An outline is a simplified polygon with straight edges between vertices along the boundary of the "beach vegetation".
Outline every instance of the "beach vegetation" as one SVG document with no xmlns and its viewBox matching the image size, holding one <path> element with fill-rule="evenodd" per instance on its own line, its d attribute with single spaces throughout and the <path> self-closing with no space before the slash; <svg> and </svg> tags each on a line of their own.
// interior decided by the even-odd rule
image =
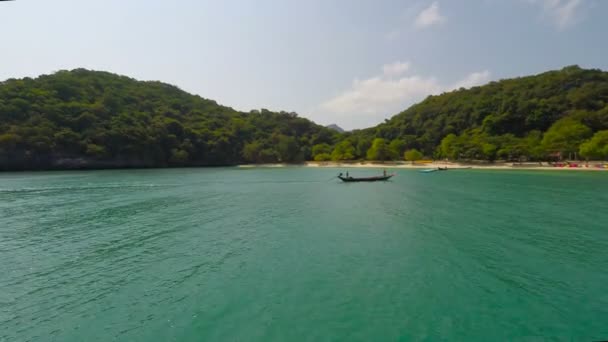
<svg viewBox="0 0 608 342">
<path fill-rule="evenodd" d="M 415 149 L 410 149 L 404 153 L 404 158 L 406 161 L 410 161 L 413 162 L 421 160 L 423 158 L 423 154 L 419 151 Z"/>
</svg>

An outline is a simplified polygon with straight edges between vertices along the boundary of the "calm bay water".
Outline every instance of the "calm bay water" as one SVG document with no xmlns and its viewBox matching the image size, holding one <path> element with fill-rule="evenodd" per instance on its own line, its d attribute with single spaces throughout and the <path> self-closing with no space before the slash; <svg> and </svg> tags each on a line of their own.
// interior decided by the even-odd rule
<svg viewBox="0 0 608 342">
<path fill-rule="evenodd" d="M 608 339 L 608 174 L 588 172 L 455 171 L 427 174 L 402 170 L 391 183 L 342 184 L 330 179 L 340 170 L 300 168 L 274 169 L 232 169 L 142 170 L 0 174 L 0 341 L 326 341 L 465 340 L 476 341 L 556 339 L 582 341 Z M 350 170 L 353 175 L 372 175 L 379 170 Z"/>
</svg>

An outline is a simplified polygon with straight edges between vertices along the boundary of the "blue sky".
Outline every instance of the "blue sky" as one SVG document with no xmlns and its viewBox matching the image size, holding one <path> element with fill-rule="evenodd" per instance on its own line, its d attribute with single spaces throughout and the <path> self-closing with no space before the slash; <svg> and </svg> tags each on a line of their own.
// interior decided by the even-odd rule
<svg viewBox="0 0 608 342">
<path fill-rule="evenodd" d="M 240 110 L 263 109 L 294 111 L 321 124 L 336 123 L 347 129 L 367 127 L 378 123 L 429 95 L 499 79 L 537 73 L 573 64 L 608 70 L 608 20 L 608 0 L 449 0 L 437 1 L 309 0 L 305 1 L 245 0 L 204 1 L 198 0 L 116 0 L 94 1 L 72 0 L 17 0 L 0 3 L 0 79 L 47 74 L 58 70 L 82 67 L 113 72 L 144 80 L 160 80 Z"/>
</svg>

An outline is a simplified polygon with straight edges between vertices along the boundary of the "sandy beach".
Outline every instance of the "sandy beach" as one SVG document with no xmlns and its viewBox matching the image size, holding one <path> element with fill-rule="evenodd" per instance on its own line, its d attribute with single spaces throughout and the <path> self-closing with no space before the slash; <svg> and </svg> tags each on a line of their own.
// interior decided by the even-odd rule
<svg viewBox="0 0 608 342">
<path fill-rule="evenodd" d="M 431 169 L 435 168 L 462 169 L 503 170 L 527 170 L 560 171 L 603 171 L 608 172 L 608 162 L 594 162 L 584 163 L 576 162 L 577 167 L 563 166 L 553 166 L 546 162 L 540 163 L 489 163 L 485 164 L 477 163 L 466 163 L 444 162 L 435 161 L 424 163 L 396 162 L 387 162 L 383 163 L 377 162 L 307 162 L 300 164 L 284 164 L 280 163 L 270 164 L 255 164 L 239 165 L 240 168 L 278 168 L 291 166 L 327 168 L 373 168 L 380 169 L 384 168 L 391 169 Z"/>
</svg>

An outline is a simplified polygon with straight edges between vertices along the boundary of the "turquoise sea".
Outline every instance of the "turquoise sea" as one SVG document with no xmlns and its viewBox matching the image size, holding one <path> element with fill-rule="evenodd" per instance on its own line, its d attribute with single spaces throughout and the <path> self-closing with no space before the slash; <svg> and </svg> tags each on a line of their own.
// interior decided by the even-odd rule
<svg viewBox="0 0 608 342">
<path fill-rule="evenodd" d="M 15 173 L 0 174 L 0 341 L 542 341 L 546 340 L 593 341 L 608 339 L 608 172 L 483 171 L 465 170 L 427 174 L 401 169 L 391 183 L 342 184 L 334 178 L 340 169 L 293 168 L 267 169 L 210 168 L 190 169 Z M 382 170 L 349 170 L 352 176 L 374 175 Z"/>
</svg>

